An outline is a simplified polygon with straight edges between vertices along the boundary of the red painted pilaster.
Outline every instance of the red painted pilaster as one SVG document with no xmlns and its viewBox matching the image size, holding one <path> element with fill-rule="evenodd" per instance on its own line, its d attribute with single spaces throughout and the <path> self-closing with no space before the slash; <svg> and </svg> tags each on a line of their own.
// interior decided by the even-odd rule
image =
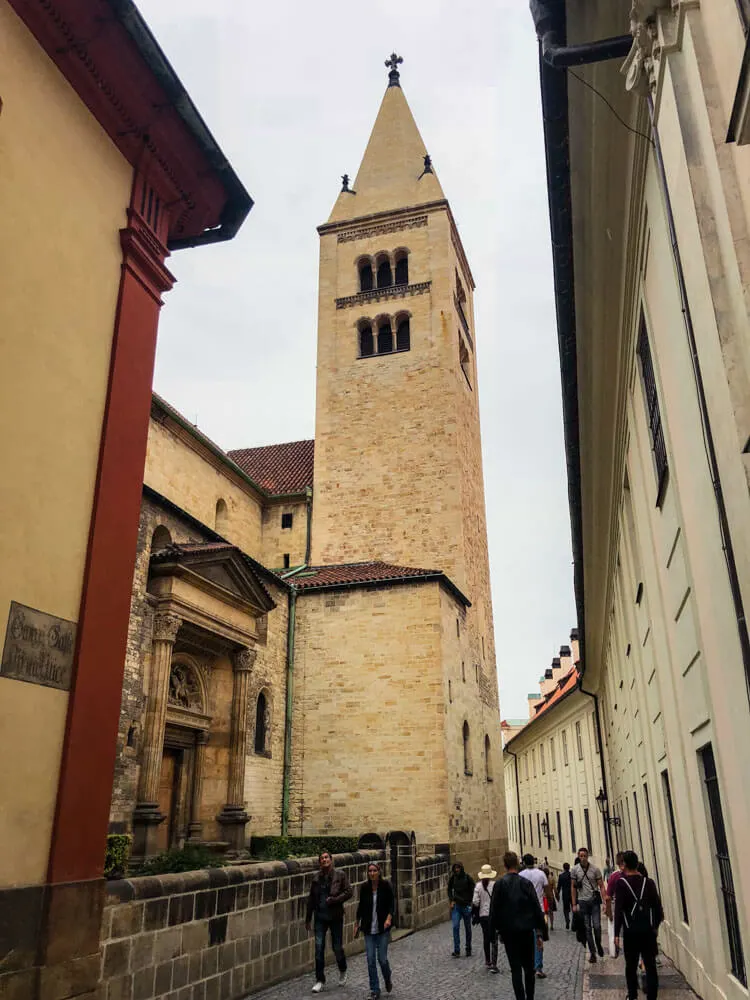
<svg viewBox="0 0 750 1000">
<path fill-rule="evenodd" d="M 129 208 L 127 227 L 120 231 L 123 260 L 107 394 L 78 629 L 76 666 L 69 704 L 47 881 L 53 884 L 93 879 L 102 876 L 111 799 L 131 597 L 147 441 L 157 329 L 162 293 L 172 288 L 174 279 L 164 265 L 167 249 L 134 206 Z M 144 198 L 145 183 L 139 178 L 134 185 L 133 206 L 158 205 L 158 200 Z M 162 234 L 166 222 L 151 210 L 144 213 Z"/>
</svg>

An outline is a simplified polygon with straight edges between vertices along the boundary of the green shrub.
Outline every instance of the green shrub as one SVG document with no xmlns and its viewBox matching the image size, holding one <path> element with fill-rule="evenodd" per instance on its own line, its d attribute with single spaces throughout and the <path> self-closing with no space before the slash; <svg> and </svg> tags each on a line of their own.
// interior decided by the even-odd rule
<svg viewBox="0 0 750 1000">
<path fill-rule="evenodd" d="M 225 866 L 225 862 L 208 847 L 201 845 L 191 845 L 178 849 L 171 849 L 145 861 L 133 874 L 139 876 L 185 872 Z"/>
<path fill-rule="evenodd" d="M 130 853 L 132 840 L 131 835 L 121 834 L 108 834 L 107 841 L 104 868 L 104 876 L 108 879 L 116 879 L 124 877 Z"/>
<path fill-rule="evenodd" d="M 316 857 L 322 850 L 329 850 L 332 854 L 341 853 L 350 853 L 357 850 L 358 838 L 334 836 L 302 837 L 265 836 L 261 837 L 253 837 L 251 843 L 251 854 L 256 858 L 263 860 L 285 860 L 289 858 Z"/>
</svg>

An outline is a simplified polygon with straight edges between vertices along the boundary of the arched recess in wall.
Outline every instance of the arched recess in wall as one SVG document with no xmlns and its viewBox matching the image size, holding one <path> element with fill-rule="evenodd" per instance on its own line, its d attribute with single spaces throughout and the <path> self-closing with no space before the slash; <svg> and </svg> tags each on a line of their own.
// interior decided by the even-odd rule
<svg viewBox="0 0 750 1000">
<path fill-rule="evenodd" d="M 400 248 L 394 252 L 395 266 L 395 285 L 407 285 L 409 282 L 409 251 L 404 248 Z"/>
<path fill-rule="evenodd" d="M 471 757 L 470 734 L 470 728 L 467 720 L 465 720 L 463 724 L 462 734 L 463 740 L 464 770 L 466 774 L 472 774 Z"/>
<path fill-rule="evenodd" d="M 220 534 L 225 534 L 228 526 L 228 508 L 225 499 L 221 498 L 216 502 L 215 515 L 215 530 Z"/>
<path fill-rule="evenodd" d="M 261 755 L 269 755 L 270 751 L 270 725 L 271 721 L 270 702 L 268 691 L 264 688 L 258 693 L 256 702 L 254 747 L 255 753 Z"/>
<path fill-rule="evenodd" d="M 166 548 L 172 544 L 172 538 L 168 529 L 162 525 L 158 525 L 153 533 L 151 540 L 151 553 Z"/>
</svg>

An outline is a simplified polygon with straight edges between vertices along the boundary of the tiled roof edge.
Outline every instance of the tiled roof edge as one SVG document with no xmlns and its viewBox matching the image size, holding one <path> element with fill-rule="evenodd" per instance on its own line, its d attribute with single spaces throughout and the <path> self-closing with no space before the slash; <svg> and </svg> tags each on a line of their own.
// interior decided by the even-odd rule
<svg viewBox="0 0 750 1000">
<path fill-rule="evenodd" d="M 291 586 L 298 592 L 298 597 L 308 593 L 313 593 L 354 588 L 376 588 L 380 586 L 415 583 L 438 582 L 449 590 L 466 608 L 471 607 L 471 603 L 455 584 L 443 572 L 432 572 L 422 575 L 387 577 L 375 580 L 363 580 L 325 583 L 318 585 L 310 584 L 302 588 L 294 587 L 293 582 Z"/>
<path fill-rule="evenodd" d="M 556 708 L 572 695 L 580 692 L 579 681 L 575 685 L 546 710 L 539 715 L 535 716 L 529 720 L 523 728 L 505 744 L 504 750 L 528 731 L 531 726 L 540 719 L 548 717 L 548 713 Z"/>
</svg>

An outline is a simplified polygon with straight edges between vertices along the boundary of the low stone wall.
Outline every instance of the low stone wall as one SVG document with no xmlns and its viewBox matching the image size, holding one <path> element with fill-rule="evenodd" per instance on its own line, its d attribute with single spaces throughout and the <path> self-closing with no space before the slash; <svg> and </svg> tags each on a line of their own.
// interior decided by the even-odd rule
<svg viewBox="0 0 750 1000">
<path fill-rule="evenodd" d="M 415 928 L 426 927 L 446 919 L 449 915 L 447 892 L 447 885 L 450 872 L 450 858 L 444 855 L 432 855 L 416 858 L 416 887 L 417 905 L 414 924 Z"/>
<path fill-rule="evenodd" d="M 136 878 L 109 883 L 102 928 L 102 1000 L 233 1000 L 285 978 L 313 969 L 314 936 L 304 930 L 306 903 L 317 862 L 315 858 L 227 867 L 181 874 Z M 415 888 L 416 904 L 410 926 L 423 926 L 445 918 L 448 859 L 444 857 L 419 858 Z M 389 874 L 383 850 L 364 850 L 335 856 L 335 865 L 346 872 L 354 888 L 365 881 L 368 862 L 378 860 Z M 345 908 L 344 938 L 347 954 L 362 950 L 363 938 L 353 939 L 355 908 L 354 901 Z"/>
</svg>

